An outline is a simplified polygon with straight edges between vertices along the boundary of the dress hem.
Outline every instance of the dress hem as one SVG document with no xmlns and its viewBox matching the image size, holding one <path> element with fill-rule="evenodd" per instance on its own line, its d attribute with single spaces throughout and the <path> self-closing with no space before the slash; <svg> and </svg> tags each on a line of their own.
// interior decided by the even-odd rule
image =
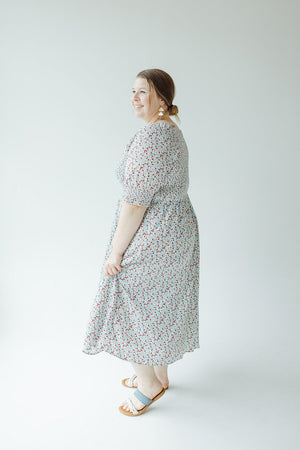
<svg viewBox="0 0 300 450">
<path fill-rule="evenodd" d="M 138 364 L 142 364 L 150 366 L 162 366 L 171 364 L 177 361 L 182 359 L 185 354 L 185 353 L 192 352 L 197 349 L 200 349 L 200 345 L 197 345 L 192 348 L 187 350 L 186 350 L 176 357 L 162 363 L 157 361 L 154 362 L 142 360 L 135 360 L 135 361 L 121 356 L 115 352 L 106 348 L 98 349 L 93 350 L 95 351 L 90 351 L 83 349 L 82 348 L 82 352 L 88 355 L 96 355 L 102 352 L 105 352 L 113 356 L 115 356 L 124 361 L 133 362 Z"/>
</svg>

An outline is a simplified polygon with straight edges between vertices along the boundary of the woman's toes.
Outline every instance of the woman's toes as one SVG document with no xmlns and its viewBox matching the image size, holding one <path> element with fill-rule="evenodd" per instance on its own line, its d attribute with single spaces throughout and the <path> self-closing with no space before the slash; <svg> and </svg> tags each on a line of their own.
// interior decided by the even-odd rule
<svg viewBox="0 0 300 450">
<path fill-rule="evenodd" d="M 123 401 L 121 405 L 123 408 L 123 409 L 127 409 L 128 411 L 128 405 L 126 400 L 124 401 Z"/>
<path fill-rule="evenodd" d="M 128 410 L 128 405 L 126 401 L 124 401 L 121 405 L 123 409 Z"/>
<path fill-rule="evenodd" d="M 137 388 L 138 387 L 137 380 L 137 376 L 133 381 L 133 386 Z M 128 383 L 129 383 L 129 379 L 127 379 L 126 382 L 125 382 L 128 387 L 130 387 Z"/>
<path fill-rule="evenodd" d="M 127 411 L 130 411 L 130 408 L 128 402 L 126 402 L 126 407 Z"/>
<path fill-rule="evenodd" d="M 130 382 L 130 378 L 126 378 L 124 382 L 126 386 L 131 387 L 129 384 Z M 136 376 L 133 380 L 133 386 L 136 387 L 137 387 L 136 384 L 137 377 Z"/>
</svg>

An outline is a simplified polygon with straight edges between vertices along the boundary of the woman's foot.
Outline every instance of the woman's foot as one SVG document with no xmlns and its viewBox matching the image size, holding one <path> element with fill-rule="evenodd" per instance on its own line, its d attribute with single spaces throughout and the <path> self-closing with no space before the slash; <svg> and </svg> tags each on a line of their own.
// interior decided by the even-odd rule
<svg viewBox="0 0 300 450">
<path fill-rule="evenodd" d="M 138 386 L 138 379 L 137 375 L 133 374 L 130 378 L 127 378 L 123 380 L 123 383 L 127 386 L 129 387 L 133 387 L 137 388 Z"/>
<path fill-rule="evenodd" d="M 163 387 L 166 389 L 168 388 L 169 384 L 168 376 L 166 375 L 162 376 L 161 374 L 160 376 L 156 374 L 157 379 L 158 379 L 162 386 Z M 138 388 L 138 376 L 135 376 L 132 381 L 132 386 L 130 384 L 130 378 L 125 379 L 124 383 L 129 387 L 132 387 Z M 157 372 L 154 369 L 155 373 Z"/>
<path fill-rule="evenodd" d="M 150 398 L 153 398 L 161 391 L 163 387 L 159 381 L 155 380 L 151 382 L 147 381 L 148 382 L 140 382 L 139 390 L 145 395 Z M 129 397 L 133 404 L 137 410 L 142 409 L 145 405 L 133 394 Z M 130 408 L 126 399 L 120 406 L 124 406 L 123 407 L 125 410 L 130 411 Z"/>
</svg>

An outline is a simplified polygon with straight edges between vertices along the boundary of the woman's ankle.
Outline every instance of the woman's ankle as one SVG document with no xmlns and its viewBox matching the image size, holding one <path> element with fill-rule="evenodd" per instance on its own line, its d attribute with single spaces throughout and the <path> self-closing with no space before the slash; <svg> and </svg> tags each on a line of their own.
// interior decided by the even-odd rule
<svg viewBox="0 0 300 450">
<path fill-rule="evenodd" d="M 163 387 L 167 387 L 169 383 L 169 381 L 167 371 L 166 369 L 162 370 L 153 368 L 157 379 L 159 380 Z"/>
<path fill-rule="evenodd" d="M 138 388 L 141 389 L 146 388 L 151 390 L 154 389 L 159 389 L 163 387 L 163 386 L 159 379 L 156 378 L 156 377 L 152 379 L 146 378 L 148 379 L 142 378 L 142 379 L 138 377 L 137 381 L 138 385 Z"/>
</svg>

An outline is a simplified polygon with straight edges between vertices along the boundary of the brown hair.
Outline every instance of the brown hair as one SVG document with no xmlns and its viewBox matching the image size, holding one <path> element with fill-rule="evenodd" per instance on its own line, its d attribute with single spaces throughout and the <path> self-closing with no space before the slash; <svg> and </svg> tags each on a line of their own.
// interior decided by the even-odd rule
<svg viewBox="0 0 300 450">
<path fill-rule="evenodd" d="M 146 79 L 150 86 L 152 86 L 156 92 L 158 96 L 164 100 L 168 108 L 167 110 L 170 116 L 175 115 L 176 119 L 180 122 L 178 115 L 178 109 L 177 105 L 172 105 L 173 100 L 175 95 L 175 85 L 173 80 L 171 76 L 166 72 L 162 70 L 153 68 L 155 69 L 148 69 L 140 71 L 136 76 L 136 78 L 140 77 Z"/>
</svg>

